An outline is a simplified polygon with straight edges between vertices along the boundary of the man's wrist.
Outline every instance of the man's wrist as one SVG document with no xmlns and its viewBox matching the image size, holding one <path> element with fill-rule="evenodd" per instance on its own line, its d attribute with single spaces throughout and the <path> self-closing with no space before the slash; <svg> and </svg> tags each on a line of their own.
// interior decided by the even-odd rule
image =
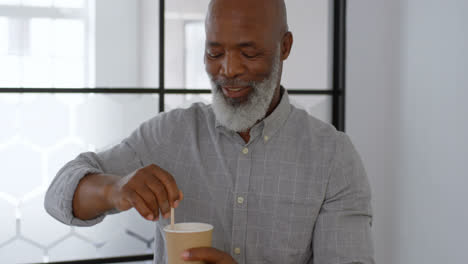
<svg viewBox="0 0 468 264">
<path fill-rule="evenodd" d="M 117 190 L 117 184 L 116 184 L 120 178 L 120 177 L 112 175 L 100 175 L 105 178 L 105 183 L 102 188 L 102 195 L 104 202 L 105 208 L 102 208 L 106 211 L 109 211 L 115 209 L 116 209 L 113 199 Z"/>
</svg>

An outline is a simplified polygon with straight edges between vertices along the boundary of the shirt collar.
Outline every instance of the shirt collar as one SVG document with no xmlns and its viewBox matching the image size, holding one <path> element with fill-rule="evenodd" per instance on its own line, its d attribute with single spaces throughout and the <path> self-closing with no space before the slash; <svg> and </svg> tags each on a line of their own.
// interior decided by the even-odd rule
<svg viewBox="0 0 468 264">
<path fill-rule="evenodd" d="M 291 109 L 290 101 L 289 100 L 289 96 L 286 89 L 281 86 L 281 90 L 282 94 L 281 99 L 279 103 L 272 113 L 263 120 L 264 124 L 263 134 L 264 138 L 266 136 L 270 137 L 274 134 L 281 128 L 287 119 L 290 113 Z"/>
<path fill-rule="evenodd" d="M 265 118 L 259 123 L 254 126 L 255 127 L 259 125 L 263 125 L 263 132 L 262 130 L 263 137 L 268 136 L 266 137 L 271 137 L 284 124 L 288 117 L 291 110 L 290 99 L 289 101 L 289 96 L 286 89 L 281 85 L 281 91 L 282 95 L 279 103 L 271 114 Z M 216 128 L 224 129 L 226 132 L 236 133 L 227 129 L 216 119 L 215 124 Z"/>
</svg>

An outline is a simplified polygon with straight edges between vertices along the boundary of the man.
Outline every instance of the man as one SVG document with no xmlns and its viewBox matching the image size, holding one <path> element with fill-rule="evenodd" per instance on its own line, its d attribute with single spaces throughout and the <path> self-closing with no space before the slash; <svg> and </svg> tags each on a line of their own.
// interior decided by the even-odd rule
<svg viewBox="0 0 468 264">
<path fill-rule="evenodd" d="M 101 221 L 108 214 L 135 208 L 144 218 L 155 222 L 155 263 L 166 263 L 166 258 L 163 228 L 168 222 L 170 207 L 176 208 L 176 219 L 181 222 L 206 222 L 214 225 L 213 248 L 197 248 L 186 251 L 181 258 L 188 260 L 202 260 L 213 263 L 374 263 L 371 238 L 370 188 L 361 161 L 348 137 L 327 124 L 290 105 L 287 91 L 280 86 L 283 61 L 289 57 L 293 41 L 292 33 L 288 31 L 285 3 L 281 0 L 213 0 L 210 4 L 206 22 L 206 47 L 205 60 L 206 70 L 212 82 L 213 105 L 194 104 L 190 108 L 161 114 L 142 124 L 133 134 L 111 149 L 100 153 L 83 153 L 60 170 L 47 192 L 45 206 L 50 215 L 67 224 L 80 226 L 93 225 Z"/>
</svg>

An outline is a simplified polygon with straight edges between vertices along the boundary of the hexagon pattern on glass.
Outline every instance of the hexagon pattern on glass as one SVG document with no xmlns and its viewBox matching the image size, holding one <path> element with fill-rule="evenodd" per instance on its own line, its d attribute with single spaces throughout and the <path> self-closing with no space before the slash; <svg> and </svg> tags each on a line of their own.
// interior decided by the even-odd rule
<svg viewBox="0 0 468 264">
<path fill-rule="evenodd" d="M 78 258 L 108 257 L 120 255 L 124 244 L 132 244 L 125 253 L 142 254 L 150 253 L 153 241 L 154 223 L 143 220 L 133 209 L 127 212 L 109 216 L 101 223 L 92 227 L 70 227 L 62 224 L 46 213 L 43 206 L 45 190 L 60 168 L 67 162 L 75 158 L 79 153 L 107 148 L 130 134 L 138 125 L 157 114 L 158 110 L 158 95 L 78 95 L 22 94 L 0 95 L 0 106 L 6 109 L 8 113 L 16 113 L 10 121 L 11 125 L 4 127 L 0 138 L 0 160 L 2 160 L 4 175 L 8 175 L 9 179 L 5 184 L 0 185 L 0 208 L 3 218 L 0 230 L 0 259 L 27 262 L 51 261 Z M 19 256 L 20 249 L 32 252 L 27 256 Z M 119 243 L 109 243 L 117 239 Z"/>
<path fill-rule="evenodd" d="M 0 245 L 15 237 L 16 233 L 16 225 L 15 206 L 4 200 L 0 197 L 0 212 L 2 212 L 2 216 L 0 228 Z"/>
<path fill-rule="evenodd" d="M 43 254 L 43 250 L 23 240 L 19 239 L 14 239 L 11 243 L 7 244 L 0 248 L 0 258 L 3 263 L 30 263 L 40 261 L 42 261 Z M 12 252 L 17 254 L 11 254 Z"/>
</svg>

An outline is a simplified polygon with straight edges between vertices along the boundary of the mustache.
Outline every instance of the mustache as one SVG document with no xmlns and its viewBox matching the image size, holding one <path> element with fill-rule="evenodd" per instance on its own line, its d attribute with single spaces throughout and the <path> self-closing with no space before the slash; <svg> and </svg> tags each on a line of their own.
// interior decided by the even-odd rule
<svg viewBox="0 0 468 264">
<path fill-rule="evenodd" d="M 228 79 L 218 78 L 216 79 L 212 79 L 212 82 L 218 86 L 218 87 L 225 86 L 255 86 L 256 84 L 256 82 L 252 81 L 246 81 L 238 79 Z"/>
</svg>

